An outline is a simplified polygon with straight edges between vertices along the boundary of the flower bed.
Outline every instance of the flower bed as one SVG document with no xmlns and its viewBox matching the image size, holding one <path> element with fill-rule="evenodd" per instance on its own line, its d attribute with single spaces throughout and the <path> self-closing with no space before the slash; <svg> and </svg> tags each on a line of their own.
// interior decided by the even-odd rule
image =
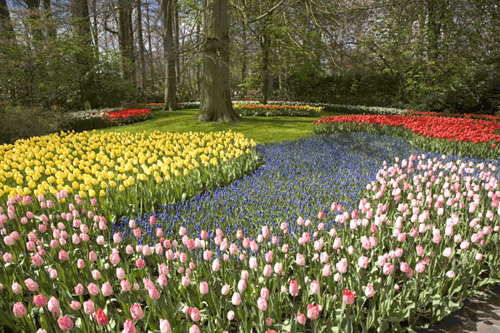
<svg viewBox="0 0 500 333">
<path fill-rule="evenodd" d="M 355 209 L 346 210 L 334 201 L 329 212 L 317 211 L 311 219 L 282 220 L 274 224 L 262 219 L 244 232 L 243 227 L 206 229 L 198 224 L 166 228 L 169 218 L 152 215 L 144 221 L 129 220 L 130 236 L 113 229 L 107 220 L 99 216 L 101 204 L 96 200 L 68 196 L 66 204 L 60 202 L 53 205 L 45 197 L 9 199 L 0 220 L 5 230 L 1 250 L 0 305 L 3 320 L 27 331 L 122 331 L 131 332 L 188 330 L 192 332 L 219 330 L 230 331 L 234 326 L 244 330 L 305 332 L 332 329 L 354 332 L 361 330 L 400 331 L 409 327 L 416 330 L 418 321 L 437 321 L 459 307 L 463 298 L 471 294 L 477 286 L 499 281 L 499 191 L 496 165 L 431 156 L 414 155 L 382 167 L 363 193 L 367 198 L 358 201 Z"/>
<path fill-rule="evenodd" d="M 146 120 L 152 118 L 152 114 L 150 109 L 124 109 L 126 110 L 115 111 L 111 111 L 104 115 L 103 117 L 110 120 L 113 124 L 122 125 L 134 123 Z"/>
<path fill-rule="evenodd" d="M 242 116 L 292 116 L 309 117 L 313 117 L 317 116 L 321 113 L 322 109 L 321 107 L 314 107 L 306 105 L 274 105 L 252 104 L 234 104 L 233 106 L 236 113 Z"/>
<path fill-rule="evenodd" d="M 286 101 L 268 101 L 268 105 L 290 105 L 303 106 L 305 105 L 313 107 L 319 107 L 328 112 L 335 112 L 357 114 L 405 114 L 408 110 L 394 108 L 370 106 L 354 105 L 343 105 L 339 104 L 319 103 L 300 102 Z M 233 105 L 238 104 L 253 105 L 261 103 L 257 101 L 232 101 Z M 199 108 L 201 102 L 189 102 L 185 103 L 178 103 L 188 106 L 184 108 Z"/>
<path fill-rule="evenodd" d="M 146 210 L 151 211 L 160 204 L 184 200 L 204 190 L 227 184 L 256 168 L 260 162 L 257 153 L 252 147 L 256 144 L 244 138 L 244 136 L 230 131 L 210 134 L 192 133 L 165 133 L 155 132 L 151 134 L 107 133 L 86 132 L 74 134 L 68 133 L 54 134 L 16 143 L 13 147 L 0 146 L 2 158 L 0 162 L 0 200 L 5 200 L 9 196 L 34 194 L 36 196 L 50 193 L 54 195 L 63 189 L 69 194 L 74 192 L 83 198 L 90 197 L 101 197 L 100 203 L 107 219 L 112 220 L 115 216 L 128 215 Z"/>
<path fill-rule="evenodd" d="M 452 114 L 435 112 L 431 112 L 413 111 L 408 110 L 406 113 L 408 115 L 422 115 L 427 116 L 448 117 L 452 117 L 469 118 L 473 118 L 487 120 L 496 121 L 500 121 L 500 116 L 494 115 L 469 114 L 463 113 L 465 114 Z"/>
<path fill-rule="evenodd" d="M 462 118 L 427 116 L 378 115 L 353 115 L 351 116 L 337 116 L 325 117 L 315 121 L 314 133 L 351 132 L 366 131 L 399 136 L 408 140 L 413 144 L 426 150 L 447 153 L 454 153 L 464 156 L 475 156 L 487 158 L 500 158 L 500 152 L 496 144 L 500 141 L 500 123 L 494 121 L 480 120 L 469 118 Z"/>
</svg>

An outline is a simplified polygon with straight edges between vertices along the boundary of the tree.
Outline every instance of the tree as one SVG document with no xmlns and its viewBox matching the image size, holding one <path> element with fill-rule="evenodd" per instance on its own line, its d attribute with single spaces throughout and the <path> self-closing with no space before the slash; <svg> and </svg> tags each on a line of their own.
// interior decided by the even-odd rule
<svg viewBox="0 0 500 333">
<path fill-rule="evenodd" d="M 0 0 L 0 38 L 10 39 L 14 37 L 14 31 L 11 20 L 10 15 L 10 13 L 6 0 Z"/>
<path fill-rule="evenodd" d="M 195 118 L 201 122 L 235 122 L 242 119 L 235 112 L 232 106 L 229 81 L 229 37 L 228 14 L 228 0 L 210 0 L 210 4 L 205 0 L 206 8 L 203 17 L 202 65 L 202 75 L 200 79 L 200 108 L 198 113 Z"/>
<path fill-rule="evenodd" d="M 89 9 L 87 0 L 75 0 L 73 4 L 73 26 L 75 34 L 79 37 L 84 47 L 90 48 L 92 39 L 91 34 L 91 26 L 89 13 Z"/>
<path fill-rule="evenodd" d="M 132 22 L 132 7 L 131 0 L 118 0 L 118 32 L 121 61 L 121 69 L 122 77 L 131 82 L 135 82 L 135 64 Z"/>
<path fill-rule="evenodd" d="M 163 0 L 164 28 L 165 35 L 164 36 L 164 53 L 166 66 L 165 67 L 166 72 L 165 85 L 165 101 L 164 110 L 168 110 L 172 111 L 177 109 L 176 94 L 176 73 L 175 68 L 176 54 L 176 50 L 174 42 L 174 12 L 175 0 Z"/>
<path fill-rule="evenodd" d="M 144 90 L 144 83 L 146 79 L 145 50 L 143 37 L 142 20 L 142 11 L 141 0 L 137 0 L 137 23 L 138 35 L 137 33 L 138 41 L 139 52 L 140 64 L 140 74 L 141 74 L 140 84 L 141 94 Z"/>
</svg>

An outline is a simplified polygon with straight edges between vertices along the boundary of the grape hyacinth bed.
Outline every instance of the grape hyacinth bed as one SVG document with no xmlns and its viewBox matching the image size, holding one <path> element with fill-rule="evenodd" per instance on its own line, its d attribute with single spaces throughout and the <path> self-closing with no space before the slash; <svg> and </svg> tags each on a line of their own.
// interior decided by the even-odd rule
<svg viewBox="0 0 500 333">
<path fill-rule="evenodd" d="M 310 136 L 301 140 L 256 146 L 265 164 L 251 174 L 228 185 L 211 190 L 186 201 L 166 206 L 159 212 L 121 219 L 121 224 L 113 225 L 101 216 L 99 200 L 69 196 L 62 190 L 56 198 L 17 196 L 0 205 L 0 226 L 3 239 L 0 243 L 0 322 L 27 332 L 272 332 L 364 332 L 413 330 L 439 320 L 461 306 L 461 301 L 477 287 L 499 281 L 499 164 L 497 160 L 462 158 L 426 152 L 412 147 L 400 138 L 363 133 L 335 134 Z"/>
</svg>

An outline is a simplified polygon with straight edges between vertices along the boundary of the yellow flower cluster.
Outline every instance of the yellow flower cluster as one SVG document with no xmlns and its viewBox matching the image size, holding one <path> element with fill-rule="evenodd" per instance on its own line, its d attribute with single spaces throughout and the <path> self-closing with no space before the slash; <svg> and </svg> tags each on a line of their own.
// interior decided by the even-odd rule
<svg viewBox="0 0 500 333">
<path fill-rule="evenodd" d="M 250 153 L 250 148 L 255 146 L 255 142 L 246 139 L 242 134 L 233 132 L 203 133 L 167 133 L 155 131 L 151 134 L 143 133 L 99 133 L 95 132 L 77 133 L 58 133 L 16 142 L 16 144 L 0 146 L 0 201 L 17 194 L 23 195 L 56 194 L 64 189 L 68 193 L 78 194 L 81 198 L 92 197 L 106 197 L 110 191 L 124 192 L 126 188 L 142 182 L 148 182 L 149 187 L 182 175 L 186 176 L 197 169 L 217 165 Z"/>
</svg>

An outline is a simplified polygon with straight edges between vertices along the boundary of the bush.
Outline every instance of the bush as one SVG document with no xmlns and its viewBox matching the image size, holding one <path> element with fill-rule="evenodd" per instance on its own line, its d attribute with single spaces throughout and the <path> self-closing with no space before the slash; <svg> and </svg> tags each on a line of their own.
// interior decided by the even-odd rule
<svg viewBox="0 0 500 333">
<path fill-rule="evenodd" d="M 0 122 L 2 125 L 0 128 L 0 144 L 13 144 L 16 140 L 25 139 L 36 136 L 42 136 L 54 132 L 58 130 L 57 118 L 57 114 L 51 111 L 39 108 L 26 108 L 6 106 L 4 105 L 0 110 Z"/>
<path fill-rule="evenodd" d="M 114 126 L 114 122 L 109 119 L 101 117 L 95 117 L 79 118 L 74 116 L 68 113 L 59 123 L 59 131 L 69 131 L 74 130 L 75 132 L 79 132 L 88 131 L 96 129 L 101 129 L 109 127 Z"/>
</svg>

